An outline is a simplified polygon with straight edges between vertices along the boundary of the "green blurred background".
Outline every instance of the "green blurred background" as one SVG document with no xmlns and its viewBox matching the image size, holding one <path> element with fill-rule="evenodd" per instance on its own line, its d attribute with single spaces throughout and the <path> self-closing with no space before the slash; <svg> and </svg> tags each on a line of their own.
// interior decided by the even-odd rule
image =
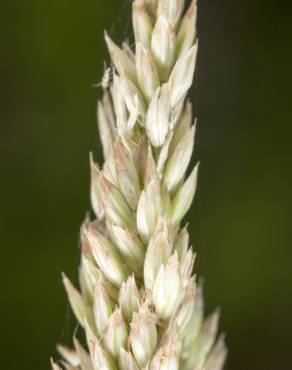
<svg viewBox="0 0 292 370">
<path fill-rule="evenodd" d="M 201 162 L 198 194 L 189 217 L 193 242 L 198 252 L 197 273 L 205 279 L 206 306 L 208 310 L 220 305 L 222 311 L 221 329 L 226 332 L 230 352 L 226 370 L 275 370 L 291 368 L 292 320 L 290 217 L 292 105 L 291 78 L 292 52 L 291 39 L 292 1 L 231 0 L 211 1 L 201 0 L 199 11 L 200 48 L 195 85 L 192 92 L 199 124 L 195 155 Z M 56 354 L 54 347 L 58 341 L 70 345 L 75 322 L 67 303 L 60 279 L 61 270 L 76 280 L 79 256 L 77 236 L 80 223 L 89 207 L 88 151 L 93 150 L 101 157 L 96 131 L 95 105 L 101 91 L 92 86 L 101 80 L 104 59 L 108 59 L 103 39 L 103 30 L 107 29 L 118 42 L 128 36 L 130 28 L 130 0 L 70 0 L 30 1 L 12 0 L 1 4 L 1 30 L 0 87 L 1 123 L 0 148 L 1 191 L 0 195 L 1 283 L 1 369 L 49 369 L 49 357 Z"/>
</svg>

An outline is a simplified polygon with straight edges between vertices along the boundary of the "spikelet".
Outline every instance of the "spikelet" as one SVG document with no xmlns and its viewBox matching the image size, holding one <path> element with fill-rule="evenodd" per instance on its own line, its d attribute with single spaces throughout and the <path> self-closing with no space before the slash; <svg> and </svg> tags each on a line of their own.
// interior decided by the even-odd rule
<svg viewBox="0 0 292 370">
<path fill-rule="evenodd" d="M 217 336 L 219 312 L 215 312 L 204 319 L 202 288 L 192 273 L 195 255 L 189 247 L 189 235 L 186 227 L 181 228 L 180 224 L 190 207 L 196 193 L 199 164 L 187 173 L 194 148 L 195 130 L 196 123 L 193 124 L 191 103 L 185 100 L 194 78 L 198 45 L 196 29 L 197 5 L 195 0 L 187 8 L 184 0 L 134 0 L 132 10 L 135 49 L 131 50 L 127 43 L 118 47 L 106 32 L 105 39 L 113 65 L 109 86 L 104 86 L 104 96 L 98 104 L 98 123 L 105 161 L 100 169 L 90 154 L 91 182 L 91 201 L 96 220 L 86 219 L 81 228 L 81 262 L 79 270 L 80 293 L 64 274 L 63 280 L 73 312 L 85 332 L 86 342 L 84 346 L 74 337 L 74 350 L 58 346 L 62 359 L 57 364 L 52 361 L 52 369 L 107 370 L 222 370 L 227 352 L 223 335 Z"/>
</svg>

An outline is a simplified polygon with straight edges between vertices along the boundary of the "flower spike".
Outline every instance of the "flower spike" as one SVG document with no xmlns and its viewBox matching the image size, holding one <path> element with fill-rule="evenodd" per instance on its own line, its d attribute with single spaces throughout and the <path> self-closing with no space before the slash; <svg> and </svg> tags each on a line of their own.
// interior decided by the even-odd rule
<svg viewBox="0 0 292 370">
<path fill-rule="evenodd" d="M 196 254 L 190 246 L 187 226 L 180 225 L 191 206 L 197 187 L 199 163 L 188 173 L 195 144 L 196 121 L 193 117 L 192 103 L 186 98 L 194 79 L 198 47 L 196 26 L 197 14 L 197 0 L 186 1 L 182 0 L 132 0 L 132 15 L 134 46 L 127 42 L 116 44 L 106 32 L 105 40 L 111 60 L 111 67 L 106 69 L 102 84 L 103 96 L 97 105 L 98 125 L 104 157 L 104 165 L 98 166 L 90 153 L 90 170 L 91 174 L 90 195 L 93 218 L 87 217 L 81 228 L 81 258 L 79 270 L 79 291 L 64 274 L 63 281 L 73 312 L 85 332 L 84 343 L 73 337 L 74 350 L 58 345 L 59 353 L 64 359 L 50 365 L 55 370 L 222 370 L 227 353 L 223 335 L 217 337 L 219 313 L 218 309 L 205 319 L 201 284 L 197 283 L 194 268 Z"/>
</svg>

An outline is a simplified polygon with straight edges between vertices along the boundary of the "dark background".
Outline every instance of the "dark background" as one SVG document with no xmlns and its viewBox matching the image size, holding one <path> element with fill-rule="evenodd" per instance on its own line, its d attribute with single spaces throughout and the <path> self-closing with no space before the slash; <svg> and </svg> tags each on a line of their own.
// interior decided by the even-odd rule
<svg viewBox="0 0 292 370">
<path fill-rule="evenodd" d="M 232 0 L 201 0 L 199 11 L 200 48 L 195 85 L 192 92 L 199 124 L 196 146 L 196 156 L 201 162 L 199 190 L 189 217 L 193 243 L 198 252 L 196 272 L 204 277 L 207 310 L 219 305 L 222 310 L 221 328 L 226 332 L 230 355 L 226 369 L 234 370 L 283 370 L 291 368 L 292 299 L 291 279 L 292 259 L 290 230 L 291 208 L 291 162 L 292 104 L 291 79 L 292 51 L 291 38 L 292 6 L 290 1 Z M 75 321 L 68 306 L 60 279 L 61 270 L 76 280 L 79 255 L 77 237 L 80 223 L 89 207 L 89 190 L 88 151 L 100 152 L 96 131 L 95 106 L 101 90 L 93 87 L 101 78 L 104 58 L 108 58 L 103 39 L 103 29 L 107 29 L 118 42 L 128 35 L 130 23 L 130 0 L 69 0 L 32 1 L 13 0 L 1 4 L 0 102 L 1 106 L 0 165 L 1 175 L 0 187 L 1 299 L 1 369 L 49 369 L 49 356 L 56 356 L 54 347 L 57 342 L 70 343 Z"/>
</svg>

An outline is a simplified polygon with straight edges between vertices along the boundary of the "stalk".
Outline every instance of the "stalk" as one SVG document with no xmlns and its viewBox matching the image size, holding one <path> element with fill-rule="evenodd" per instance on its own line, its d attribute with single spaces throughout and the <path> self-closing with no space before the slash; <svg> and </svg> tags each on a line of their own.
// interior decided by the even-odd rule
<svg viewBox="0 0 292 370">
<path fill-rule="evenodd" d="M 196 27 L 197 7 L 196 0 L 192 1 L 187 10 L 184 0 L 134 0 L 132 10 L 133 28 L 135 40 L 134 51 L 126 42 L 120 47 L 105 33 L 105 39 L 112 63 L 103 80 L 103 98 L 98 104 L 98 125 L 104 153 L 104 163 L 101 169 L 90 155 L 91 181 L 91 204 L 96 218 L 85 220 L 80 230 L 81 248 L 81 261 L 79 269 L 79 291 L 64 274 L 63 280 L 73 312 L 85 332 L 86 342 L 84 346 L 74 337 L 74 350 L 57 346 L 63 359 L 56 363 L 52 362 L 52 369 L 107 370 L 222 370 L 227 353 L 223 335 L 217 336 L 219 310 L 204 318 L 202 288 L 193 274 L 195 254 L 189 246 L 189 235 L 186 227 L 181 228 L 181 223 L 192 203 L 197 188 L 198 164 L 187 174 L 194 147 L 195 127 L 192 117 L 192 105 L 185 99 L 193 82 L 198 46 Z"/>
</svg>

